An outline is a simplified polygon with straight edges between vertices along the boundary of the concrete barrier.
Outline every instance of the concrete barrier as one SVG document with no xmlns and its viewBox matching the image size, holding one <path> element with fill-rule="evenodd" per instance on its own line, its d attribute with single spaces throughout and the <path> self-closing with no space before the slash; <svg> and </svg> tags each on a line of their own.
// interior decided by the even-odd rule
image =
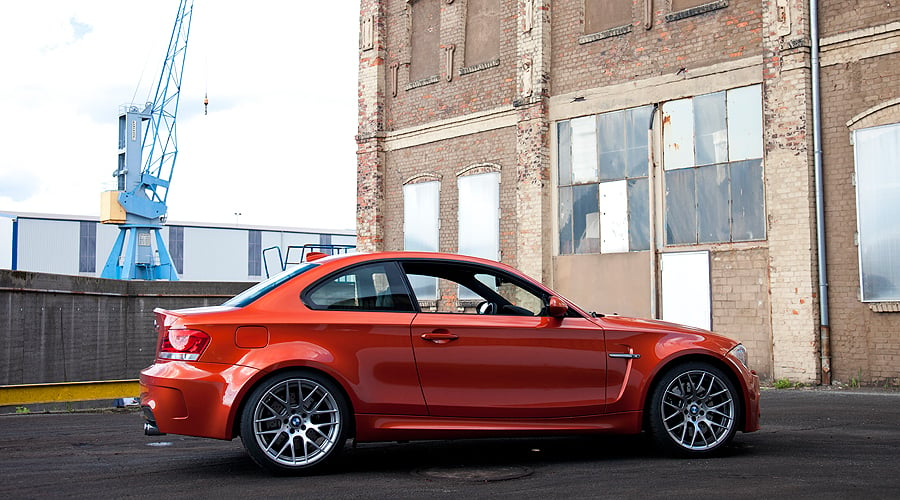
<svg viewBox="0 0 900 500">
<path fill-rule="evenodd" d="M 160 307 L 171 309 L 215 305 L 249 287 L 254 283 L 128 281 L 16 271 L 0 270 L 0 386 L 32 384 L 55 384 L 69 382 L 129 380 L 137 378 L 139 371 L 152 362 L 156 347 L 157 335 L 153 328 L 153 308 Z"/>
</svg>

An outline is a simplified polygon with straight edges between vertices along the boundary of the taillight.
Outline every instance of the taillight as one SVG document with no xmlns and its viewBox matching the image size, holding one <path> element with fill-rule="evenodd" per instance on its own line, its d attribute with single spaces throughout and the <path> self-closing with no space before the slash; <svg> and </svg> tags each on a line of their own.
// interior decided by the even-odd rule
<svg viewBox="0 0 900 500">
<path fill-rule="evenodd" d="M 170 329 L 162 339 L 159 350 L 158 358 L 165 360 L 173 360 L 194 361 L 198 359 L 210 342 L 210 336 L 204 332 L 198 330 L 182 329 Z"/>
</svg>

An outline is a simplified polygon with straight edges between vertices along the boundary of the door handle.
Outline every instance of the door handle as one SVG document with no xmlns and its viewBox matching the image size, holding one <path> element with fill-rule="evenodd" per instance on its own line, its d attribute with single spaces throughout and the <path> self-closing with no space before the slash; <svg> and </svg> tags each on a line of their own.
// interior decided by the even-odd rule
<svg viewBox="0 0 900 500">
<path fill-rule="evenodd" d="M 458 336 L 452 333 L 445 331 L 436 331 L 432 332 L 421 334 L 422 339 L 432 342 L 436 344 L 445 344 L 450 342 L 459 338 Z"/>
</svg>

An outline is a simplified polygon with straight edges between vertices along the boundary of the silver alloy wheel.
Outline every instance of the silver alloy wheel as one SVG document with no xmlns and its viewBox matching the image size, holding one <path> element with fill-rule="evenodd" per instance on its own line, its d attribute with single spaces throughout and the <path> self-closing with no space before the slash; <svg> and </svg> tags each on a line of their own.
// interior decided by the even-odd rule
<svg viewBox="0 0 900 500">
<path fill-rule="evenodd" d="M 716 375 L 704 370 L 691 370 L 680 374 L 669 383 L 660 402 L 660 412 L 664 428 L 673 441 L 685 450 L 694 451 L 705 451 L 716 447 L 731 435 L 736 422 L 734 395 L 728 385 Z"/>
<path fill-rule="evenodd" d="M 260 449 L 273 461 L 289 467 L 309 466 L 324 458 L 338 443 L 341 432 L 341 413 L 334 395 L 324 386 L 313 380 L 302 378 L 291 378 L 273 385 L 260 398 L 253 412 L 253 432 Z"/>
</svg>

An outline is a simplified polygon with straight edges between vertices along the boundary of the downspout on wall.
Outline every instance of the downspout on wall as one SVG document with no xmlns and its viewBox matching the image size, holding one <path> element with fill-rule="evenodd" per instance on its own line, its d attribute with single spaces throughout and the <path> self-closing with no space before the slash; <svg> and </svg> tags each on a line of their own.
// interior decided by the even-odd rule
<svg viewBox="0 0 900 500">
<path fill-rule="evenodd" d="M 818 261 L 819 300 L 820 310 L 819 338 L 821 361 L 821 385 L 831 385 L 831 357 L 828 286 L 826 262 L 823 173 L 822 160 L 822 141 L 820 87 L 819 35 L 818 30 L 818 0 L 809 0 L 811 49 L 811 64 L 812 110 L 814 151 L 817 247 Z"/>
<path fill-rule="evenodd" d="M 648 210 L 649 224 L 650 254 L 650 308 L 651 318 L 656 319 L 660 319 L 658 313 L 657 260 L 658 256 L 656 236 L 656 214 L 655 207 L 656 203 L 654 145 L 654 131 L 653 127 L 660 103 L 654 103 L 649 122 L 648 129 L 648 191 L 649 205 Z"/>
</svg>

